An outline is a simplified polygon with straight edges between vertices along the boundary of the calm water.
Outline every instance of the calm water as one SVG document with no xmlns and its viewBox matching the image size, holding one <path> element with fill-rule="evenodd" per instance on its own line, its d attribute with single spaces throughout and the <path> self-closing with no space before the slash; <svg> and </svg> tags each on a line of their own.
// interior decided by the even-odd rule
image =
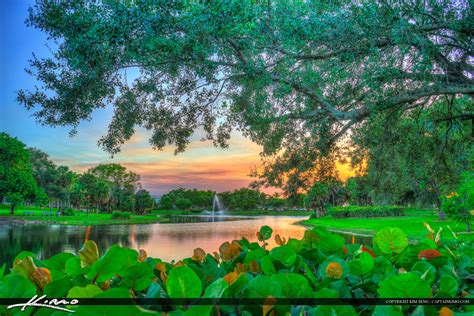
<svg viewBox="0 0 474 316">
<path fill-rule="evenodd" d="M 117 243 L 123 246 L 139 249 L 145 249 L 150 256 L 168 261 L 191 257 L 195 248 L 200 247 L 207 252 L 218 251 L 219 246 L 224 242 L 245 237 L 251 241 L 257 241 L 256 233 L 264 224 L 273 228 L 275 234 L 285 237 L 302 238 L 306 228 L 295 223 L 305 217 L 279 217 L 269 216 L 250 219 L 243 217 L 236 220 L 214 221 L 208 218 L 173 218 L 173 220 L 184 221 L 179 223 L 136 225 L 128 225 L 73 226 L 0 222 L 0 267 L 5 261 L 9 266 L 14 258 L 22 249 L 36 253 L 39 259 L 45 259 L 59 252 L 66 251 L 76 253 L 82 246 L 87 234 L 90 240 L 94 240 L 98 245 L 101 253 L 110 246 Z M 274 238 L 269 241 L 270 247 L 274 246 Z"/>
</svg>

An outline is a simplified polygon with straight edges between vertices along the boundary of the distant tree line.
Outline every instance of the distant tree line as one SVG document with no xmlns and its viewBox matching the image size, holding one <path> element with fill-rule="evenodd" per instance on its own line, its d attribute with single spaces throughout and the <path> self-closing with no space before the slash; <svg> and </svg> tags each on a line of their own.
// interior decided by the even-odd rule
<svg viewBox="0 0 474 316">
<path fill-rule="evenodd" d="M 28 148 L 20 141 L 4 133 L 0 133 L 0 201 L 6 200 L 10 205 L 12 215 L 17 206 L 26 203 L 44 206 L 55 207 L 61 210 L 69 208 L 82 209 L 86 211 L 105 212 L 110 213 L 117 210 L 139 213 L 144 213 L 155 207 L 155 201 L 148 191 L 142 188 L 139 175 L 128 170 L 119 164 L 102 164 L 91 168 L 82 174 L 75 173 L 66 166 L 58 166 L 50 159 L 47 153 L 35 148 Z"/>
</svg>

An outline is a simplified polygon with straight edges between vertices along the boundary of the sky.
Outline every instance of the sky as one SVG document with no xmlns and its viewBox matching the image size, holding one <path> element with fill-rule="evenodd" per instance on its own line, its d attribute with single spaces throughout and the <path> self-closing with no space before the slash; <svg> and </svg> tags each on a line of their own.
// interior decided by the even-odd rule
<svg viewBox="0 0 474 316">
<path fill-rule="evenodd" d="M 214 148 L 211 143 L 198 141 L 203 136 L 196 132 L 186 152 L 174 155 L 174 146 L 167 147 L 162 151 L 153 150 L 149 144 L 147 132 L 141 129 L 123 148 L 121 152 L 112 158 L 97 145 L 98 139 L 105 134 L 113 114 L 111 108 L 95 111 L 91 121 L 81 123 L 75 136 L 69 138 L 69 128 L 44 126 L 37 124 L 32 114 L 16 101 L 16 90 L 33 88 L 38 83 L 24 71 L 33 52 L 39 57 L 46 57 L 50 55 L 45 34 L 38 30 L 24 25 L 28 8 L 33 1 L 21 0 L 0 0 L 0 130 L 16 137 L 30 147 L 34 147 L 46 152 L 55 163 L 67 166 L 77 172 L 83 172 L 93 166 L 103 163 L 119 163 L 141 176 L 141 184 L 154 195 L 159 196 L 172 189 L 182 187 L 186 188 L 209 189 L 220 192 L 246 186 L 253 180 L 248 175 L 252 167 L 260 165 L 260 147 L 236 132 L 233 133 L 229 148 L 225 149 Z M 349 173 L 342 167 L 341 174 L 343 178 Z"/>
</svg>

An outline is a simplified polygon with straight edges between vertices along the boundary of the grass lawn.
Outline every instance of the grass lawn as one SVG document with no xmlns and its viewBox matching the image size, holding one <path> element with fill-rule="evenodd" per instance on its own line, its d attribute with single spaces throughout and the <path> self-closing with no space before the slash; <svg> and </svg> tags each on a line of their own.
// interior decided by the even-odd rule
<svg viewBox="0 0 474 316">
<path fill-rule="evenodd" d="M 0 219 L 12 219 L 22 221 L 37 221 L 57 224 L 72 225 L 101 225 L 124 224 L 143 224 L 159 222 L 159 216 L 153 214 L 145 215 L 131 215 L 131 219 L 112 219 L 112 214 L 98 214 L 90 213 L 87 217 L 86 213 L 76 212 L 76 214 L 71 216 L 63 216 L 57 217 L 55 212 L 53 209 L 53 216 L 49 216 L 41 215 L 45 212 L 49 212 L 49 209 L 34 209 L 30 208 L 24 209 L 20 207 L 15 210 L 15 215 L 10 215 L 10 211 L 6 209 L 0 209 Z M 35 215 L 25 215 L 26 212 L 33 212 Z"/>
<path fill-rule="evenodd" d="M 447 227 L 449 225 L 454 232 L 459 232 L 458 237 L 463 238 L 474 239 L 474 233 L 465 234 L 466 229 L 465 224 L 460 224 L 455 221 L 449 219 L 440 221 L 437 215 L 431 215 L 431 212 L 427 211 L 414 214 L 409 213 L 405 216 L 395 217 L 365 218 L 338 218 L 326 217 L 314 219 L 308 219 L 300 223 L 307 226 L 323 226 L 330 229 L 352 233 L 358 233 L 368 235 L 373 235 L 379 230 L 385 227 L 399 227 L 407 234 L 409 239 L 416 239 L 425 235 L 428 233 L 423 224 L 425 222 L 429 224 L 437 233 L 439 227 L 443 227 L 442 236 L 449 238 L 454 238 Z"/>
</svg>

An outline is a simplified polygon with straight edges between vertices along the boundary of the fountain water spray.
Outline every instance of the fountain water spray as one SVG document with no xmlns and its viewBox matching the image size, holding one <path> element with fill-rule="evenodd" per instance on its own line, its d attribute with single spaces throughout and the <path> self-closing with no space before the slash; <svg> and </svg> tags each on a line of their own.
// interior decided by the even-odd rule
<svg viewBox="0 0 474 316">
<path fill-rule="evenodd" d="M 224 212 L 224 208 L 221 201 L 220 200 L 219 196 L 216 193 L 214 196 L 212 210 L 212 215 L 215 216 L 217 210 L 217 214 L 223 214 Z"/>
</svg>

